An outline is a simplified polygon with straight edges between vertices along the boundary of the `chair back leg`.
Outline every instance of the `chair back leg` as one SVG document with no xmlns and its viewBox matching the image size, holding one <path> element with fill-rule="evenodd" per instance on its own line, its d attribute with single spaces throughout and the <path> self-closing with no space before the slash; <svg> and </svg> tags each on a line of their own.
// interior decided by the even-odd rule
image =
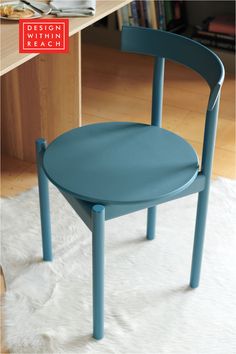
<svg viewBox="0 0 236 354">
<path fill-rule="evenodd" d="M 52 253 L 51 234 L 50 211 L 49 201 L 48 180 L 43 170 L 42 161 L 43 155 L 46 149 L 46 141 L 43 139 L 38 139 L 36 142 L 36 153 L 37 169 L 38 179 L 39 197 L 40 207 L 41 227 L 42 237 L 43 259 L 45 261 L 52 261 Z"/>
<path fill-rule="evenodd" d="M 162 114 L 163 98 L 164 76 L 165 63 L 165 59 L 161 57 L 157 57 L 155 60 L 154 72 L 153 77 L 153 81 L 152 104 L 152 125 L 156 126 L 161 127 L 162 121 Z M 152 240 L 155 238 L 156 220 L 157 207 L 156 206 L 148 208 L 147 225 L 147 239 Z"/>
<path fill-rule="evenodd" d="M 104 334 L 104 234 L 105 214 L 105 210 L 104 206 L 100 205 L 95 205 L 92 209 L 92 221 L 93 225 L 92 234 L 92 258 L 93 280 L 93 337 L 98 340 L 103 338 Z"/>
<path fill-rule="evenodd" d="M 156 206 L 155 206 L 147 209 L 147 234 L 146 236 L 148 240 L 153 240 L 155 238 L 156 220 Z"/>
</svg>

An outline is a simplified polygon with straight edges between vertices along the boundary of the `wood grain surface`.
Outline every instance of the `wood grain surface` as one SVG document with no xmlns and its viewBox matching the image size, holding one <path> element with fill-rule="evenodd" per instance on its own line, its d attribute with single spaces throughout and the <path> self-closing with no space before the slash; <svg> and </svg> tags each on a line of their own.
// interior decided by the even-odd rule
<svg viewBox="0 0 236 354">
<path fill-rule="evenodd" d="M 1 66 L 0 75 L 3 75 L 29 60 L 38 55 L 34 53 L 19 53 L 19 32 L 18 22 L 14 21 L 2 20 L 1 25 Z M 127 4 L 132 0 L 96 0 L 96 12 L 95 16 L 74 18 L 71 18 L 69 22 L 69 35 L 71 36 L 96 22 L 100 19 L 106 16 Z M 53 16 L 47 16 L 48 19 Z M 45 2 L 44 0 L 41 1 Z"/>
<path fill-rule="evenodd" d="M 10 155 L 17 157 L 26 161 L 35 161 L 35 150 L 34 143 L 36 138 L 43 137 L 50 141 L 66 130 L 79 126 L 81 118 L 81 83 L 80 32 L 70 38 L 70 50 L 69 54 L 42 54 L 13 70 L 1 78 L 2 83 L 1 98 L 2 105 L 1 109 L 2 115 L 2 151 Z"/>
</svg>

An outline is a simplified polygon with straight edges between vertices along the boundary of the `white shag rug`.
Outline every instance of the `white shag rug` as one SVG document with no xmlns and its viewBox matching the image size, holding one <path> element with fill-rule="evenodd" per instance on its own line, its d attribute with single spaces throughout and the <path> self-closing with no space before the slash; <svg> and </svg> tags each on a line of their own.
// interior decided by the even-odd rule
<svg viewBox="0 0 236 354">
<path fill-rule="evenodd" d="M 236 181 L 219 179 L 212 183 L 201 283 L 198 289 L 192 290 L 188 288 L 196 208 L 196 195 L 158 206 L 157 236 L 154 241 L 145 241 L 146 219 L 146 212 L 142 211 L 106 222 L 106 236 L 105 337 L 101 342 L 91 338 L 92 328 L 91 270 L 91 233 L 55 188 L 50 186 L 52 218 L 54 261 L 50 263 L 41 262 L 41 243 L 37 189 L 36 188 L 15 198 L 2 200 L 3 233 L 2 246 L 2 261 L 7 287 L 4 303 L 5 331 L 6 344 L 11 353 L 24 354 L 42 353 L 121 354 L 236 354 L 236 229 L 235 225 L 236 205 Z"/>
</svg>

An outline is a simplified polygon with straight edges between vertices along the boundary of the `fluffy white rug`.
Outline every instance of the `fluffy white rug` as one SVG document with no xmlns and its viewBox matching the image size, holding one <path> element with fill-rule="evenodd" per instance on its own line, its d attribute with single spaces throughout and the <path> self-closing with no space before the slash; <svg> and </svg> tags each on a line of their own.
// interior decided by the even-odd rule
<svg viewBox="0 0 236 354">
<path fill-rule="evenodd" d="M 27 192 L 16 198 L 2 200 L 3 220 L 2 261 L 7 286 L 7 290 L 4 302 L 6 343 L 11 353 L 47 353 L 135 354 L 236 354 L 236 237 L 235 222 L 236 208 L 235 181 L 219 179 L 212 184 L 201 284 L 197 290 L 188 289 L 196 206 L 196 195 L 159 206 L 158 215 L 157 238 L 153 241 L 145 241 L 146 212 L 142 211 L 110 221 L 106 223 L 106 274 L 105 339 L 98 342 L 91 338 L 92 326 L 91 283 L 91 234 L 58 192 L 51 186 L 51 199 L 54 258 L 53 263 L 41 263 L 41 247 L 37 188 Z"/>
</svg>

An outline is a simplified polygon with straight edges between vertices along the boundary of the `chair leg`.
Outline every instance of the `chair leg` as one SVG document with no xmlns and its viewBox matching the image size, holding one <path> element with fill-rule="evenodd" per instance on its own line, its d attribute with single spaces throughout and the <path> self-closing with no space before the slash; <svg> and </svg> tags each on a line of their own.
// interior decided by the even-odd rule
<svg viewBox="0 0 236 354">
<path fill-rule="evenodd" d="M 38 139 L 36 142 L 36 151 L 37 169 L 38 177 L 39 199 L 40 205 L 41 227 L 42 237 L 43 259 L 45 261 L 52 261 L 52 255 L 51 234 L 50 214 L 49 199 L 48 184 L 48 180 L 43 170 L 42 161 L 43 155 L 46 149 L 46 142 L 42 139 Z"/>
<path fill-rule="evenodd" d="M 155 237 L 156 219 L 156 206 L 148 208 L 147 223 L 147 239 L 149 240 L 153 240 Z"/>
<path fill-rule="evenodd" d="M 92 209 L 93 230 L 92 231 L 92 250 L 93 282 L 93 337 L 98 340 L 103 338 L 104 334 L 104 234 L 105 214 L 105 210 L 104 206 L 100 205 L 95 205 Z"/>
<path fill-rule="evenodd" d="M 199 193 L 198 200 L 197 212 L 196 221 L 194 241 L 191 272 L 190 283 L 191 288 L 196 288 L 199 286 L 201 267 L 204 242 L 206 222 L 207 216 L 209 187 L 205 189 L 205 190 Z"/>
</svg>

